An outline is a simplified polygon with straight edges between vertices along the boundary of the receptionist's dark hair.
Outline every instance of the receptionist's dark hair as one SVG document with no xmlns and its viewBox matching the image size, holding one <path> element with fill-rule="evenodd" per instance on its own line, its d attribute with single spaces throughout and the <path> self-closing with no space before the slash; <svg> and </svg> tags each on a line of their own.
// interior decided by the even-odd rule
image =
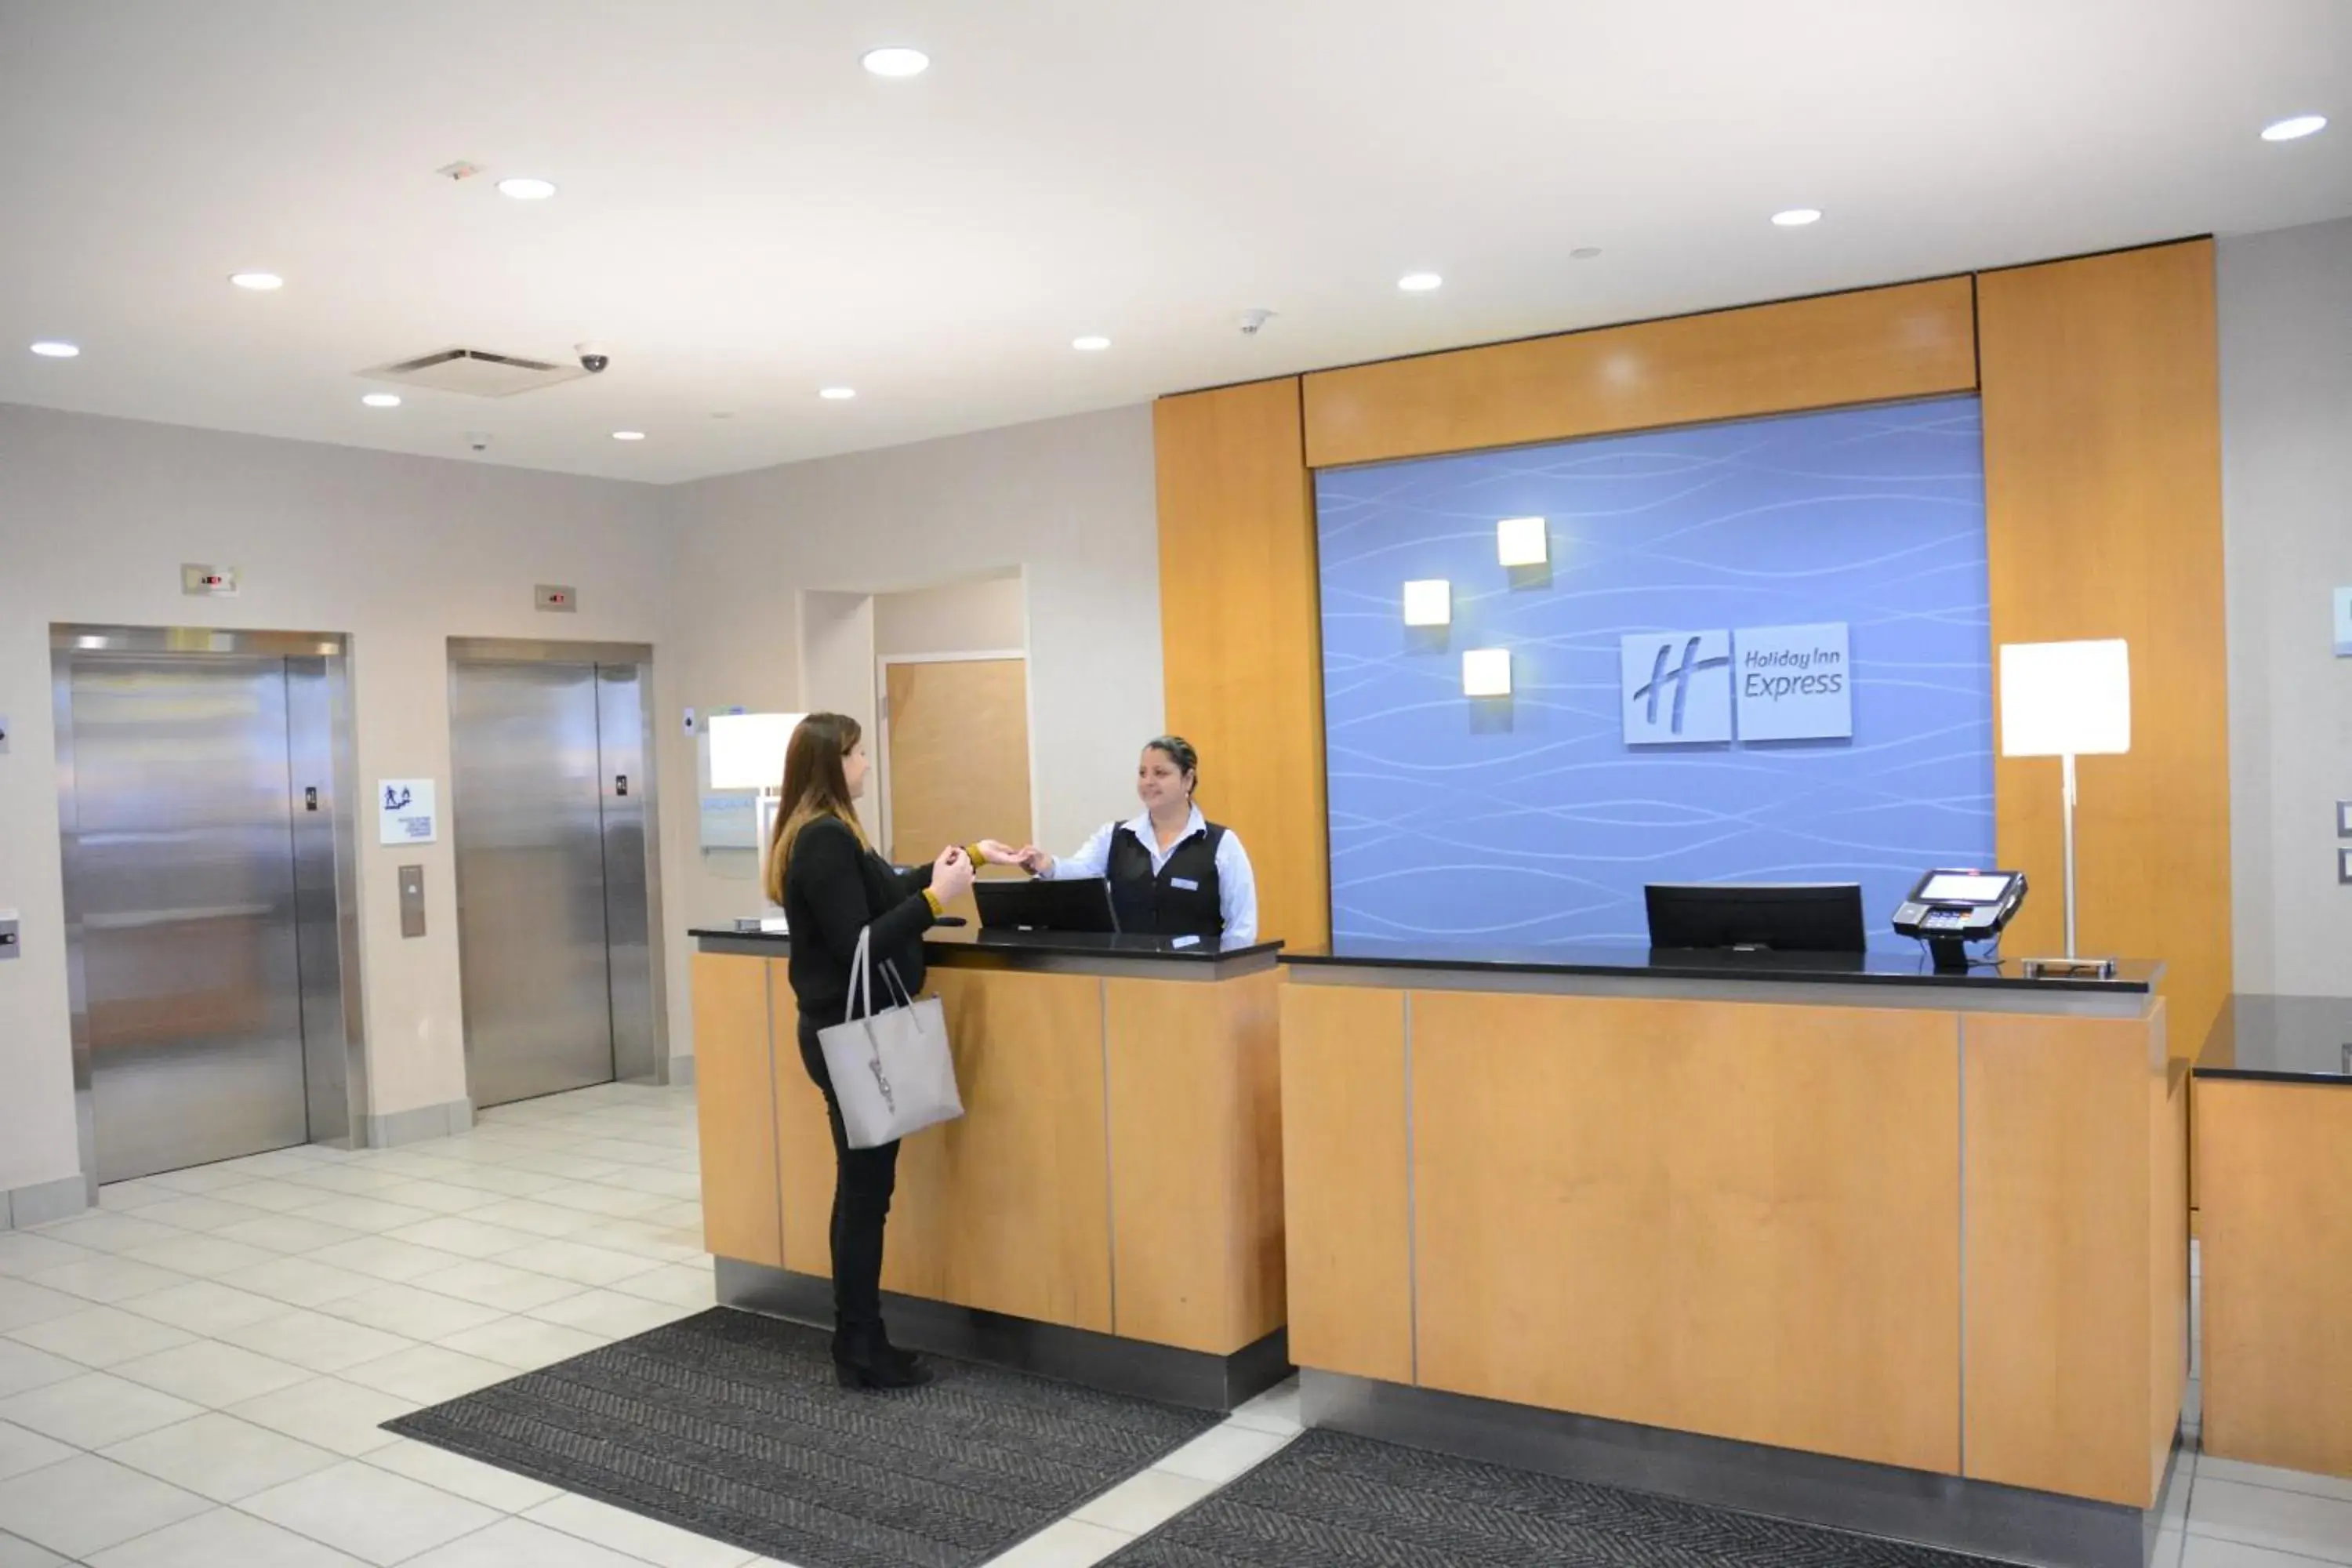
<svg viewBox="0 0 2352 1568">
<path fill-rule="evenodd" d="M 1162 735 L 1146 742 L 1145 751 L 1158 751 L 1167 755 L 1182 774 L 1191 775 L 1192 783 L 1188 789 L 1188 796 L 1198 790 L 1199 760 L 1196 749 L 1186 740 L 1175 735 Z"/>
</svg>

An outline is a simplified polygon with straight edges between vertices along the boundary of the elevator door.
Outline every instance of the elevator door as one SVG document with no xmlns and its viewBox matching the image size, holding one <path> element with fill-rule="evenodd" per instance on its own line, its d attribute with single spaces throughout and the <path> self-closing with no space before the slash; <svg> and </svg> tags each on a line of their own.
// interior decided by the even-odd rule
<svg viewBox="0 0 2352 1568">
<path fill-rule="evenodd" d="M 469 1095 L 481 1108 L 614 1080 L 617 1063 L 648 1054 L 654 1028 L 647 919 L 642 689 L 635 666 L 464 661 L 452 664 L 452 799 Z"/>
<path fill-rule="evenodd" d="M 79 919 L 98 1179 L 107 1183 L 301 1143 L 309 1137 L 287 660 L 259 656 L 78 654 L 69 667 L 72 767 L 64 846 L 69 904 Z"/>
</svg>

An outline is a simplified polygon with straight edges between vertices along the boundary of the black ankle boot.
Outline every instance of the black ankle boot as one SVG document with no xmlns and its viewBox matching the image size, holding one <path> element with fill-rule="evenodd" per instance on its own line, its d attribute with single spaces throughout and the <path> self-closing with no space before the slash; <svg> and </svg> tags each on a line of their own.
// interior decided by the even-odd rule
<svg viewBox="0 0 2352 1568">
<path fill-rule="evenodd" d="M 884 1390 L 921 1386 L 932 1381 L 933 1373 L 912 1353 L 890 1345 L 880 1324 L 837 1328 L 834 1341 L 834 1357 L 839 1382 L 842 1387 Z"/>
</svg>

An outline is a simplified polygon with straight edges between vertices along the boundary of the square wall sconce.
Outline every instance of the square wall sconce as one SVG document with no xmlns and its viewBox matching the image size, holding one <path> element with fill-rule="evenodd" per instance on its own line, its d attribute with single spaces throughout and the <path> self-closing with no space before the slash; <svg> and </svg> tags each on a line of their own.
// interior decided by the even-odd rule
<svg viewBox="0 0 2352 1568">
<path fill-rule="evenodd" d="M 1451 620 L 1451 588 L 1449 579 L 1407 581 L 1403 585 L 1403 622 L 1409 626 L 1438 626 L 1449 625 Z"/>
<path fill-rule="evenodd" d="M 1516 517 L 1500 520 L 1496 525 L 1498 561 L 1505 567 L 1536 566 L 1548 563 L 1548 539 L 1547 520 L 1542 517 Z"/>
<path fill-rule="evenodd" d="M 1512 691 L 1511 654 L 1507 648 L 1466 649 L 1463 657 L 1463 688 L 1465 697 L 1507 697 Z"/>
</svg>

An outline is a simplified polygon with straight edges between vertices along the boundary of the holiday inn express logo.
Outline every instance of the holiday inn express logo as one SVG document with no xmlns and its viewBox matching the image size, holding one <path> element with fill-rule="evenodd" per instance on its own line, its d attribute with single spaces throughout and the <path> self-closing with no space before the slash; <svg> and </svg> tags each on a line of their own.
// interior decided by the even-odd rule
<svg viewBox="0 0 2352 1568">
<path fill-rule="evenodd" d="M 1727 742 L 1732 739 L 1732 706 L 1729 682 L 1730 635 L 1727 630 L 1704 632 L 1630 636 L 1622 639 L 1621 657 L 1626 688 L 1624 717 L 1628 744 Z"/>
<path fill-rule="evenodd" d="M 1631 634 L 1621 637 L 1623 738 L 1628 746 L 1722 743 L 1746 742 L 1852 737 L 1852 676 L 1845 623 L 1807 626 Z"/>
</svg>

